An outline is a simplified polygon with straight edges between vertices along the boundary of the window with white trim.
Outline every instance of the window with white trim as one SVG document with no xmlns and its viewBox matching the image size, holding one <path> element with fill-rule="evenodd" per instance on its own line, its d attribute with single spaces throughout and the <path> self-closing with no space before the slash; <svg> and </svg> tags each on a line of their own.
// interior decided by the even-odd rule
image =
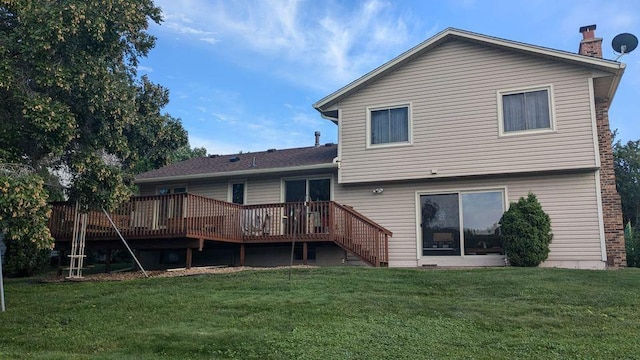
<svg viewBox="0 0 640 360">
<path fill-rule="evenodd" d="M 530 131 L 553 130 L 553 126 L 551 94 L 551 87 L 547 87 L 521 91 L 508 91 L 498 93 L 500 118 L 501 124 L 501 133 L 507 134 Z"/>
<path fill-rule="evenodd" d="M 373 146 L 389 144 L 409 144 L 411 136 L 411 116 L 410 105 L 403 105 L 394 107 L 378 108 L 368 108 L 368 145 Z"/>
</svg>

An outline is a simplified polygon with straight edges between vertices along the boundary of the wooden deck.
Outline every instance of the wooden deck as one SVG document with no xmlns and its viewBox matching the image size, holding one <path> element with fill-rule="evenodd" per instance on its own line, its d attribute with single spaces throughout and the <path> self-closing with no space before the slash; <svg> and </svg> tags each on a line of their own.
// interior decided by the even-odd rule
<svg viewBox="0 0 640 360">
<path fill-rule="evenodd" d="M 331 201 L 321 202 L 287 203 L 252 205 L 238 205 L 197 195 L 184 193 L 178 194 L 133 197 L 109 214 L 125 239 L 134 240 L 161 241 L 164 247 L 171 243 L 171 239 L 194 239 L 200 241 L 217 241 L 242 244 L 279 243 L 291 242 L 293 238 L 300 242 L 333 242 L 372 265 L 379 266 L 388 264 L 388 239 L 391 232 L 349 207 Z M 73 223 L 75 208 L 72 203 L 61 202 L 52 204 L 53 209 L 49 224 L 52 235 L 58 242 L 70 242 L 73 234 Z M 105 214 L 99 211 L 89 211 L 86 238 L 88 242 L 112 241 L 120 239 Z"/>
</svg>

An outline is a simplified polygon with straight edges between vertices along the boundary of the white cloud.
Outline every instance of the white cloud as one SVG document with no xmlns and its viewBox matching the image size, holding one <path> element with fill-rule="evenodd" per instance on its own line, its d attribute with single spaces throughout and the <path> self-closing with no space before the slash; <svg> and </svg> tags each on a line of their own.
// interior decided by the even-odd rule
<svg viewBox="0 0 640 360">
<path fill-rule="evenodd" d="M 377 0 L 367 0 L 353 6 L 335 2 L 303 2 L 294 0 L 240 1 L 233 2 L 217 1 L 179 1 L 162 0 L 158 2 L 163 9 L 166 21 L 160 30 L 184 36 L 193 41 L 202 41 L 212 44 L 225 41 L 224 56 L 230 57 L 246 66 L 269 70 L 266 72 L 303 86 L 327 91 L 346 84 L 390 58 L 388 54 L 397 54 L 421 40 L 415 30 L 419 25 L 419 19 L 413 19 L 410 12 L 400 13 L 392 2 Z"/>
<path fill-rule="evenodd" d="M 229 117 L 227 115 L 218 113 L 211 113 L 211 115 L 215 117 L 217 119 L 221 121 L 229 121 Z"/>
<path fill-rule="evenodd" d="M 220 41 L 220 40 L 217 39 L 212 37 L 209 37 L 205 38 L 201 38 L 200 40 L 208 43 L 212 45 L 214 45 Z"/>
<path fill-rule="evenodd" d="M 163 8 L 163 15 L 164 19 L 162 19 L 166 22 L 177 22 L 188 23 L 192 23 L 192 20 L 185 15 L 180 13 L 168 12 L 164 11 L 164 6 L 160 6 Z"/>
<path fill-rule="evenodd" d="M 212 34 L 214 33 L 198 29 L 188 26 L 175 22 L 168 22 L 167 21 L 166 26 L 170 28 L 176 32 L 180 34 L 197 35 L 207 35 Z"/>
<path fill-rule="evenodd" d="M 146 66 L 139 65 L 137 68 L 137 70 L 141 72 L 144 72 L 148 73 L 153 72 L 153 68 Z"/>
</svg>

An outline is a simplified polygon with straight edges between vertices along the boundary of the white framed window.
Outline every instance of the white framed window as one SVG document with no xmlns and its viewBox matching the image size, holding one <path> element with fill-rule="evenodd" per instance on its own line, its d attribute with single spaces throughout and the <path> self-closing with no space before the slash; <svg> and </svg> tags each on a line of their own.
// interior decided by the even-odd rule
<svg viewBox="0 0 640 360">
<path fill-rule="evenodd" d="M 367 139 L 367 148 L 387 146 L 408 145 L 412 144 L 412 114 L 411 103 L 397 105 L 369 107 L 367 109 L 367 121 L 366 125 Z"/>
<path fill-rule="evenodd" d="M 246 202 L 247 190 L 247 186 L 246 181 L 234 181 L 229 183 L 228 192 L 228 201 L 233 203 L 242 205 L 247 203 Z"/>
<path fill-rule="evenodd" d="M 174 185 L 170 186 L 166 185 L 164 186 L 158 186 L 156 189 L 156 193 L 159 195 L 175 194 L 182 193 L 186 193 L 187 191 L 187 186 L 185 185 Z"/>
<path fill-rule="evenodd" d="M 523 89 L 507 90 L 497 91 L 498 114 L 500 135 L 508 135 L 541 132 L 551 132 L 555 130 L 553 98 L 553 89 L 551 85 Z"/>
<path fill-rule="evenodd" d="M 333 199 L 333 175 L 319 175 L 315 176 L 311 176 L 289 177 L 281 179 L 281 201 L 284 202 L 322 201 L 329 201 Z"/>
</svg>

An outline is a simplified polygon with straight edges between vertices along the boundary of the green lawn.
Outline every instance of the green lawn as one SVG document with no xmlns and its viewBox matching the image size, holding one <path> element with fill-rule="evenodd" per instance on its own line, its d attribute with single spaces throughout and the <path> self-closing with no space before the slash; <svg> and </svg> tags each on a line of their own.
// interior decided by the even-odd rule
<svg viewBox="0 0 640 360">
<path fill-rule="evenodd" d="M 615 271 L 587 271 L 548 269 L 525 269 L 423 270 L 356 268 L 294 269 L 291 281 L 287 280 L 287 270 L 259 271 L 177 278 L 159 278 L 97 283 L 41 283 L 32 279 L 9 279 L 5 281 L 7 312 L 0 314 L 0 359 L 67 359 L 71 358 L 112 359 L 327 359 L 516 358 L 640 358 L 640 268 Z"/>
</svg>

